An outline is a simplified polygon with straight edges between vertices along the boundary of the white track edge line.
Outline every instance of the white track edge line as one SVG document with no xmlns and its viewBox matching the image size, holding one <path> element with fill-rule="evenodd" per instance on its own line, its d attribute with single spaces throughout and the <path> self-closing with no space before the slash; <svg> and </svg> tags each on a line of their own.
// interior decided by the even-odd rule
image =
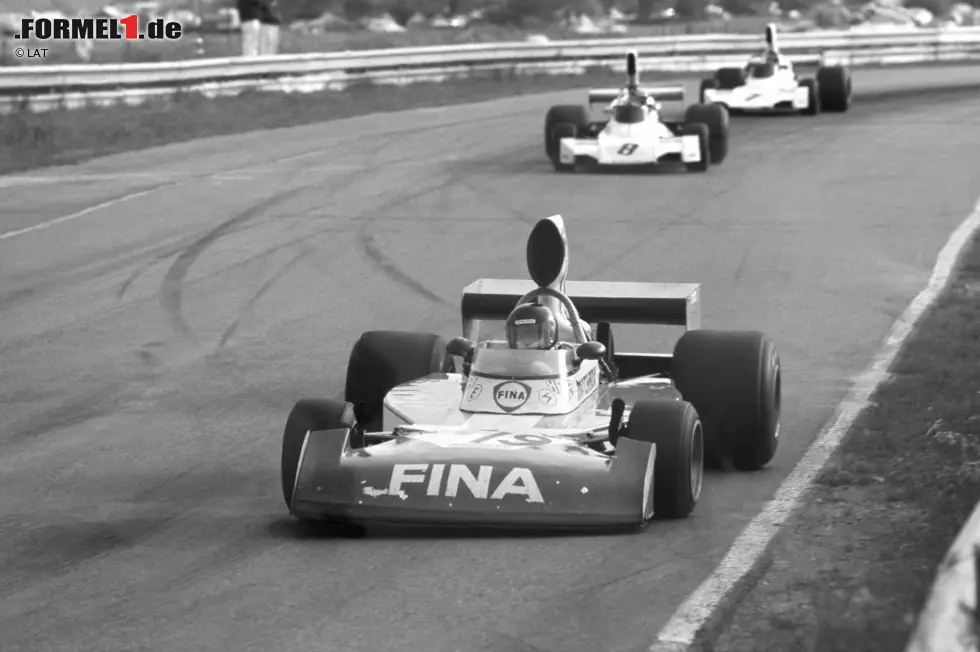
<svg viewBox="0 0 980 652">
<path fill-rule="evenodd" d="M 0 241 L 2 241 L 30 233 L 49 228 L 58 224 L 74 220 L 99 210 L 110 207 L 117 204 L 144 196 L 159 189 L 160 188 L 152 188 L 121 196 L 86 208 L 76 212 L 33 225 L 22 229 L 0 233 Z"/>
<path fill-rule="evenodd" d="M 838 408 L 836 417 L 822 430 L 772 499 L 741 533 L 717 568 L 681 605 L 658 633 L 649 648 L 649 652 L 663 652 L 685 650 L 693 645 L 699 633 L 726 599 L 753 570 L 786 520 L 800 505 L 804 493 L 839 445 L 859 414 L 868 406 L 872 394 L 887 377 L 888 370 L 918 321 L 935 302 L 947 285 L 967 244 L 980 227 L 980 199 L 978 199 L 971 214 L 958 226 L 940 251 L 927 286 L 917 295 L 893 324 L 881 348 L 863 374 L 854 379 L 852 387 Z"/>
</svg>

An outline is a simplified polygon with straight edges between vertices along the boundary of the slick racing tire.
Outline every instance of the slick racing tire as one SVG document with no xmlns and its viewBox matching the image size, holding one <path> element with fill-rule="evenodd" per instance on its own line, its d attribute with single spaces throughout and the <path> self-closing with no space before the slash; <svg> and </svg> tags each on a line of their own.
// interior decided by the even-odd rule
<svg viewBox="0 0 980 652">
<path fill-rule="evenodd" d="M 446 350 L 446 343 L 440 336 L 433 334 L 396 331 L 372 331 L 363 333 L 352 349 L 348 363 L 345 388 L 345 400 L 356 406 L 358 419 L 366 431 L 381 431 L 384 398 L 395 386 L 435 373 L 447 373 L 453 370 L 453 360 Z"/>
<path fill-rule="evenodd" d="M 570 137 L 566 135 L 556 138 L 555 127 L 561 124 L 571 124 L 577 132 L 571 136 L 577 136 L 579 132 L 587 130 L 589 126 L 590 116 L 587 108 L 580 105 L 558 105 L 550 108 L 546 115 L 544 133 L 546 154 L 553 164 L 558 164 L 560 137 Z"/>
<path fill-rule="evenodd" d="M 283 495 L 287 508 L 291 507 L 298 467 L 307 433 L 312 431 L 350 429 L 354 427 L 355 419 L 352 405 L 346 402 L 327 399 L 303 399 L 296 403 L 288 416 L 283 435 L 281 462 L 281 478 Z"/>
<path fill-rule="evenodd" d="M 842 66 L 828 66 L 819 68 L 816 75 L 816 80 L 819 92 L 819 102 L 823 110 L 829 112 L 846 112 L 850 107 L 852 92 L 851 78 L 849 70 Z"/>
<path fill-rule="evenodd" d="M 811 116 L 817 115 L 821 109 L 820 103 L 821 99 L 819 85 L 815 79 L 805 79 L 800 81 L 800 87 L 807 88 L 808 98 L 808 106 L 801 111 L 802 115 Z"/>
<path fill-rule="evenodd" d="M 553 137 L 557 147 L 560 149 L 560 143 L 562 138 L 575 138 L 579 130 L 573 124 L 567 123 L 558 123 L 552 131 Z M 574 172 L 576 167 L 574 162 L 570 164 L 562 163 L 559 156 L 553 159 L 553 164 L 556 171 L 563 172 Z"/>
<path fill-rule="evenodd" d="M 718 88 L 724 90 L 732 90 L 740 87 L 745 84 L 745 69 L 732 67 L 730 68 L 723 68 L 716 71 L 715 78 L 718 84 Z"/>
<path fill-rule="evenodd" d="M 692 403 L 703 421 L 706 441 L 706 458 L 711 466 L 719 466 L 729 460 L 738 471 L 759 470 L 771 461 L 777 449 L 781 401 L 781 378 L 779 357 L 774 344 L 762 333 L 750 331 L 693 330 L 684 334 L 675 345 L 671 374 L 675 384 L 683 399 Z"/>
<path fill-rule="evenodd" d="M 701 79 L 699 90 L 699 101 L 702 105 L 707 103 L 705 91 L 708 90 L 713 90 L 718 88 L 718 80 L 712 78 Z"/>
<path fill-rule="evenodd" d="M 661 518 L 684 518 L 691 514 L 699 498 L 703 482 L 704 458 L 704 441 L 702 425 L 696 410 L 689 402 L 666 399 L 640 400 L 631 409 L 626 431 L 620 437 L 655 444 L 656 450 L 653 479 L 654 514 Z"/>
<path fill-rule="evenodd" d="M 681 136 L 696 135 L 699 140 L 700 160 L 696 162 L 686 162 L 685 166 L 688 172 L 707 172 L 710 160 L 710 138 L 708 126 L 702 123 L 684 124 L 681 130 Z"/>
<path fill-rule="evenodd" d="M 721 164 L 727 156 L 729 147 L 729 112 L 725 107 L 719 104 L 699 104 L 689 106 L 685 112 L 685 123 L 701 123 L 707 125 L 709 132 L 709 142 L 710 162 L 714 165 Z"/>
</svg>

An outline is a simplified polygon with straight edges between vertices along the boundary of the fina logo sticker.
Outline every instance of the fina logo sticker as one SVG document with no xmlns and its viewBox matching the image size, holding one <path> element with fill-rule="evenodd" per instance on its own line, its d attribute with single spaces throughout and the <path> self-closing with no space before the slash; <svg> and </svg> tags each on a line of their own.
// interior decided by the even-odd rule
<svg viewBox="0 0 980 652">
<path fill-rule="evenodd" d="M 493 390 L 493 397 L 496 405 L 506 412 L 512 412 L 523 406 L 528 400 L 530 396 L 530 387 L 518 381 L 506 381 L 495 386 Z"/>
</svg>

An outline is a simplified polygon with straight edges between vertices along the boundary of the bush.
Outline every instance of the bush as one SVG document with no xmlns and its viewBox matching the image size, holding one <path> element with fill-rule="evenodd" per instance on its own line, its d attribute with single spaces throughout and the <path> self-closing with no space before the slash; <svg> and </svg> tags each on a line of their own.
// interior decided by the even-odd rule
<svg viewBox="0 0 980 652">
<path fill-rule="evenodd" d="M 601 14 L 603 10 L 603 3 L 599 0 L 495 0 L 486 7 L 486 19 L 492 23 L 502 25 L 525 25 L 552 21 L 557 16 L 568 16 L 582 14 L 593 16 Z"/>
</svg>

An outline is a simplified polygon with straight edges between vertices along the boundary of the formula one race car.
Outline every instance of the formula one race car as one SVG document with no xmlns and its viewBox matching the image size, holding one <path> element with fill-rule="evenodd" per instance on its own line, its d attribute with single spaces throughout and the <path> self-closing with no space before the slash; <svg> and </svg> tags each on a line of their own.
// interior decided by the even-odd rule
<svg viewBox="0 0 980 652">
<path fill-rule="evenodd" d="M 700 102 L 724 105 L 731 113 L 796 111 L 806 115 L 815 115 L 821 111 L 844 112 L 849 109 L 852 93 L 851 75 L 847 68 L 842 66 L 819 66 L 815 79 L 799 79 L 790 60 L 779 51 L 775 24 L 768 24 L 765 30 L 767 48 L 759 55 L 751 58 L 744 68 L 720 68 L 712 78 L 702 80 L 700 88 Z"/>
<path fill-rule="evenodd" d="M 345 401 L 321 399 L 299 401 L 287 419 L 282 444 L 281 480 L 287 508 L 296 517 L 347 522 L 576 528 L 644 525 L 651 517 L 680 518 L 690 515 L 700 495 L 705 460 L 756 471 L 771 461 L 777 446 L 781 393 L 780 364 L 775 345 L 761 333 L 700 330 L 699 284 L 564 281 L 568 269 L 567 240 L 561 215 L 539 220 L 527 241 L 527 262 L 532 281 L 481 279 L 465 287 L 462 299 L 463 335 L 447 343 L 437 335 L 394 331 L 365 332 L 353 347 L 347 367 Z M 610 323 L 686 325 L 687 331 L 676 343 L 673 354 L 615 353 Z M 479 340 L 480 320 L 506 320 L 506 341 Z"/>
<path fill-rule="evenodd" d="M 578 105 L 554 106 L 548 111 L 545 122 L 545 152 L 558 171 L 574 171 L 579 163 L 603 166 L 649 166 L 668 161 L 682 161 L 689 171 L 705 172 L 710 164 L 721 164 L 728 152 L 728 112 L 717 105 L 707 104 L 687 106 L 683 122 L 671 122 L 661 118 L 662 101 L 684 101 L 684 87 L 639 88 L 637 53 L 631 51 L 626 54 L 627 83 L 622 89 L 594 89 L 589 91 L 589 107 Z M 607 120 L 593 121 L 590 117 L 590 108 L 597 104 L 606 104 Z"/>
</svg>

